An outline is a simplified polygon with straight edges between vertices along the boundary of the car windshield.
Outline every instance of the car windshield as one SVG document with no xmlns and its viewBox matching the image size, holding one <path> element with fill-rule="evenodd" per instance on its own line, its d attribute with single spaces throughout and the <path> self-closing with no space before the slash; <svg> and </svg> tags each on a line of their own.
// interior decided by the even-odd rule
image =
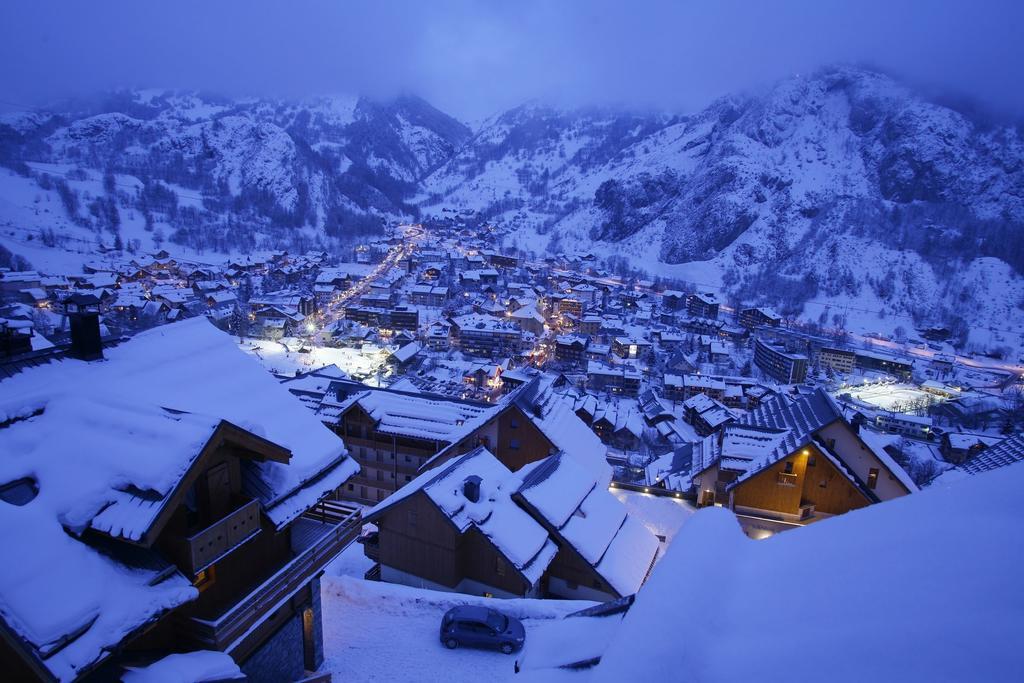
<svg viewBox="0 0 1024 683">
<path fill-rule="evenodd" d="M 487 625 L 497 631 L 504 631 L 508 625 L 508 619 L 499 613 L 495 612 L 490 612 L 487 619 Z"/>
</svg>

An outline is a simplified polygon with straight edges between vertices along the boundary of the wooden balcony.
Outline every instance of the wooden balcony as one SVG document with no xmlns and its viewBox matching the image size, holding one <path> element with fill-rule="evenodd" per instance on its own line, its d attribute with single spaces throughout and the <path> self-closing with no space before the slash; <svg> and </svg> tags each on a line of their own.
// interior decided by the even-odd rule
<svg viewBox="0 0 1024 683">
<path fill-rule="evenodd" d="M 260 509 L 258 501 L 252 500 L 217 522 L 186 539 L 186 549 L 185 558 L 189 569 L 194 575 L 214 563 L 256 535 L 260 530 Z"/>
<path fill-rule="evenodd" d="M 777 483 L 782 486 L 793 487 L 797 486 L 798 478 L 796 474 L 779 472 L 777 475 Z"/>
<path fill-rule="evenodd" d="M 335 557 L 359 535 L 362 525 L 361 512 L 357 510 L 335 525 L 325 525 L 326 532 L 298 554 L 269 578 L 214 619 L 187 618 L 181 625 L 189 637 L 206 647 L 227 652 L 231 654 L 240 646 L 251 629 L 273 614 L 276 609 L 306 585 Z"/>
</svg>

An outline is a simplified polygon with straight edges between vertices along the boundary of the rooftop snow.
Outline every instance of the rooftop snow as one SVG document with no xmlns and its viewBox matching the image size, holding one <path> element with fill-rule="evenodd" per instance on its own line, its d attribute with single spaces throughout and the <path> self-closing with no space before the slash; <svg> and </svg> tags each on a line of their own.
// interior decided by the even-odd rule
<svg viewBox="0 0 1024 683">
<path fill-rule="evenodd" d="M 338 486 L 357 469 L 339 440 L 226 335 L 201 318 L 149 330 L 106 352 L 107 359 L 90 363 L 66 358 L 28 369 L 2 382 L 0 445 L 0 484 L 31 477 L 38 485 L 38 496 L 21 506 L 0 502 L 0 534 L 19 561 L 0 564 L 0 616 L 42 653 L 53 651 L 66 636 L 71 642 L 44 663 L 59 679 L 73 678 L 76 670 L 97 660 L 131 631 L 196 595 L 194 588 L 179 574 L 157 583 L 162 568 L 128 566 L 70 535 L 89 526 L 115 537 L 138 540 L 153 521 L 162 500 L 176 486 L 223 419 L 290 450 L 291 463 L 263 462 L 258 467 L 266 513 L 278 526 L 287 523 L 325 494 L 325 487 Z"/>
</svg>

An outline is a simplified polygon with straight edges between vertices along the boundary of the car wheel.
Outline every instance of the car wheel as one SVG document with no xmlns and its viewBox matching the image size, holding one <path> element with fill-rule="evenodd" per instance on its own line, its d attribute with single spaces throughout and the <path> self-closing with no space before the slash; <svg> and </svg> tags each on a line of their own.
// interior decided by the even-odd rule
<svg viewBox="0 0 1024 683">
<path fill-rule="evenodd" d="M 450 638 L 445 641 L 446 648 L 451 649 L 456 649 L 458 646 L 458 642 L 455 638 Z"/>
<path fill-rule="evenodd" d="M 501 652 L 507 655 L 513 653 L 513 646 L 509 643 L 503 643 L 500 648 Z"/>
</svg>

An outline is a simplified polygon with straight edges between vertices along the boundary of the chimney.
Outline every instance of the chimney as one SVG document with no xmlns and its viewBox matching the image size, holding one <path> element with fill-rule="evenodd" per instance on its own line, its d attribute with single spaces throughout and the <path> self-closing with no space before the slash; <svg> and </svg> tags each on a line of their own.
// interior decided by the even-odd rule
<svg viewBox="0 0 1024 683">
<path fill-rule="evenodd" d="M 861 412 L 856 412 L 851 421 L 851 426 L 855 434 L 859 434 L 861 426 L 865 423 L 866 418 Z"/>
<path fill-rule="evenodd" d="M 463 489 L 464 496 L 471 502 L 475 503 L 479 501 L 481 478 L 476 475 L 471 475 L 464 480 Z"/>
<path fill-rule="evenodd" d="M 94 295 L 76 293 L 64 300 L 64 308 L 69 320 L 71 340 L 70 355 L 81 360 L 91 361 L 103 358 L 102 342 L 100 334 L 99 317 L 99 310 L 100 300 Z"/>
</svg>

